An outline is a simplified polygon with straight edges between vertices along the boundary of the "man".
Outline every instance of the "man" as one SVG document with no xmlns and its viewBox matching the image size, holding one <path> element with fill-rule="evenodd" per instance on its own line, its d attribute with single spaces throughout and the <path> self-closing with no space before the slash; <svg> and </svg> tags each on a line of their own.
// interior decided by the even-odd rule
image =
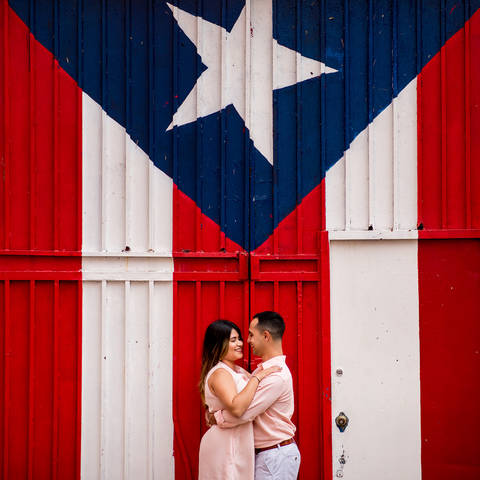
<svg viewBox="0 0 480 480">
<path fill-rule="evenodd" d="M 253 420 L 253 426 L 255 450 L 255 480 L 293 480 L 297 478 L 300 464 L 300 453 L 293 437 L 295 433 L 296 428 L 291 419 L 294 409 L 294 398 L 291 372 L 286 365 L 282 347 L 282 339 L 285 328 L 285 324 L 282 317 L 276 312 L 264 311 L 254 316 L 249 328 L 248 342 L 254 354 L 262 358 L 262 362 L 252 375 L 260 369 L 278 365 L 282 367 L 282 371 L 270 375 L 263 379 L 258 387 L 253 401 L 245 413 L 239 419 L 225 410 L 219 411 L 209 417 L 211 423 L 216 423 L 222 428 L 229 428 Z"/>
</svg>

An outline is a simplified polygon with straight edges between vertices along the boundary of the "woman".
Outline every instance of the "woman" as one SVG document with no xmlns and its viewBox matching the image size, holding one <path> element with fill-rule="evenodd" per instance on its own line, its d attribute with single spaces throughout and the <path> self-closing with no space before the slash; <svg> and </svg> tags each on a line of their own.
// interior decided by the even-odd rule
<svg viewBox="0 0 480 480">
<path fill-rule="evenodd" d="M 208 326 L 205 335 L 203 347 L 202 366 L 199 386 L 203 402 L 210 412 L 226 409 L 239 418 L 244 413 L 252 401 L 256 390 L 263 378 L 272 373 L 280 371 L 280 367 L 275 366 L 261 371 L 253 376 L 234 363 L 243 357 L 243 342 L 240 330 L 236 324 L 226 320 L 217 320 Z M 210 428 L 201 439 L 199 458 L 199 480 L 254 480 L 254 454 L 253 431 L 252 423 L 249 422 L 232 428 L 222 429 L 215 425 Z"/>
</svg>

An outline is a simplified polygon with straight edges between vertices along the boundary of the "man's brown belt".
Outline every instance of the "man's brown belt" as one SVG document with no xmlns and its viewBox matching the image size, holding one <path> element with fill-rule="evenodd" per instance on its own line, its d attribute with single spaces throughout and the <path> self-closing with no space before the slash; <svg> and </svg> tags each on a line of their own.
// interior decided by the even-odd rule
<svg viewBox="0 0 480 480">
<path fill-rule="evenodd" d="M 295 443 L 295 442 L 294 438 L 289 438 L 291 439 L 286 440 L 274 445 L 268 447 L 260 448 L 255 448 L 255 454 L 272 449 L 279 447 L 285 446 L 290 444 Z"/>
</svg>

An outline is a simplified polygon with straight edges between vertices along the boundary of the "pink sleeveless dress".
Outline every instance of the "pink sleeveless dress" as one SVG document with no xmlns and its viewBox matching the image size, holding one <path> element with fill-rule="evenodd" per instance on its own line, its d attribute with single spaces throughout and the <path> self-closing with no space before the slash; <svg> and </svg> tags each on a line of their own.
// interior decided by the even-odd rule
<svg viewBox="0 0 480 480">
<path fill-rule="evenodd" d="M 254 442 L 252 421 L 232 428 L 222 429 L 215 425 L 210 428 L 204 435 L 201 440 L 199 454 L 199 480 L 254 480 Z M 212 373 L 219 368 L 225 368 L 233 377 L 237 387 L 237 392 L 241 391 L 249 380 L 249 373 L 240 367 L 236 367 L 235 371 L 222 362 L 220 362 L 208 372 L 205 382 L 205 399 L 211 413 L 225 407 L 211 391 L 208 386 L 208 381 Z"/>
</svg>

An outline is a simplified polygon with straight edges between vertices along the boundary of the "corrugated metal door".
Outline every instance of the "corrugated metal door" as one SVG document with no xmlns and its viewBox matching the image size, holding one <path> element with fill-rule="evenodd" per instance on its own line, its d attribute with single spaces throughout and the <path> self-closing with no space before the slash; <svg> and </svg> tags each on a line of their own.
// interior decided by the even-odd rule
<svg viewBox="0 0 480 480">
<path fill-rule="evenodd" d="M 302 455 L 301 478 L 331 478 L 330 446 L 331 438 L 330 343 L 328 242 L 326 235 L 319 238 L 318 254 L 252 254 L 251 261 L 250 305 L 252 315 L 263 310 L 273 310 L 281 313 L 286 323 L 286 330 L 284 338 L 284 352 L 294 380 L 295 404 L 295 412 L 293 420 L 297 427 L 296 438 Z"/>
<path fill-rule="evenodd" d="M 328 254 L 271 255 L 236 253 L 177 253 L 173 255 L 175 259 L 174 288 L 174 407 L 176 478 L 196 478 L 199 440 L 204 431 L 204 413 L 198 398 L 198 374 L 203 336 L 206 326 L 216 318 L 226 318 L 238 324 L 246 336 L 251 316 L 257 311 L 274 309 L 282 313 L 287 325 L 284 346 L 288 364 L 292 371 L 296 398 L 294 422 L 298 428 L 297 438 L 302 452 L 302 471 L 305 478 L 329 478 L 330 458 L 330 400 L 328 288 Z M 248 348 L 245 343 L 244 362 L 245 369 L 249 366 Z M 253 368 L 258 359 L 251 359 Z"/>
<path fill-rule="evenodd" d="M 198 384 L 198 376 L 204 331 L 209 323 L 218 318 L 226 318 L 238 324 L 243 332 L 247 331 L 249 321 L 248 284 L 248 256 L 242 253 L 234 254 L 221 254 L 215 255 L 176 254 L 175 259 L 174 288 L 174 368 L 173 415 L 175 431 L 175 474 L 178 479 L 196 478 L 198 466 L 198 451 L 201 435 L 205 432 L 204 411 L 199 401 Z M 245 347 L 245 362 L 244 367 L 248 367 L 248 351 Z"/>
</svg>

